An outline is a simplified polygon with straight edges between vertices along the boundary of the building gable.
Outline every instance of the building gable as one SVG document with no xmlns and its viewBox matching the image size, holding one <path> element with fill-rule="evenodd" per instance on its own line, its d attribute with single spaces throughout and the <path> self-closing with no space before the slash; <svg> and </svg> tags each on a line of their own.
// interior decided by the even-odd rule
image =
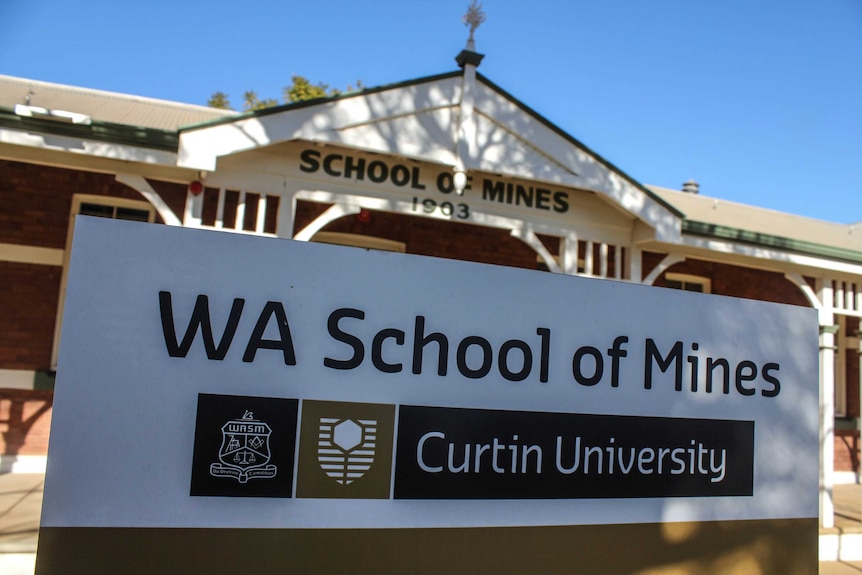
<svg viewBox="0 0 862 575">
<path fill-rule="evenodd" d="M 682 214 L 655 195 L 489 81 L 478 75 L 472 84 L 468 74 L 453 73 L 347 95 L 280 107 L 180 130 L 178 166 L 209 172 L 218 171 L 221 158 L 299 140 L 344 147 L 439 164 L 455 170 L 474 171 L 568 187 L 595 193 L 606 202 L 655 231 L 656 240 L 674 242 L 679 240 Z"/>
</svg>

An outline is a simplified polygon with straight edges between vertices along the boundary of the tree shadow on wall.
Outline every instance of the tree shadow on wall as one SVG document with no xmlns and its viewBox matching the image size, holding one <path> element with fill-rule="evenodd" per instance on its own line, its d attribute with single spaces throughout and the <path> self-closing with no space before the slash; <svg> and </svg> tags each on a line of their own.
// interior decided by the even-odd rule
<svg viewBox="0 0 862 575">
<path fill-rule="evenodd" d="M 53 405 L 53 393 L 49 391 L 36 391 L 0 390 L 0 436 L 3 442 L 3 449 L 0 455 L 0 474 L 11 473 L 22 452 L 31 431 L 41 417 L 50 412 Z"/>
</svg>

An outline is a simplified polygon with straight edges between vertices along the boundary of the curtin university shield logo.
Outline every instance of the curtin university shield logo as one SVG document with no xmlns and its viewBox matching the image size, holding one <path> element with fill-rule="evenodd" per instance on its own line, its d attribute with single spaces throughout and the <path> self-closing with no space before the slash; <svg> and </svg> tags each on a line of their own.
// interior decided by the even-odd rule
<svg viewBox="0 0 862 575">
<path fill-rule="evenodd" d="M 298 400 L 290 399 L 203 394 L 199 393 L 195 435 L 190 494 L 194 496 L 261 497 L 291 497 L 295 451 L 298 404 Z"/>
<path fill-rule="evenodd" d="M 267 479 L 275 477 L 277 472 L 277 467 L 270 463 L 270 450 L 269 441 L 272 430 L 268 424 L 254 419 L 253 412 L 246 410 L 241 419 L 228 421 L 221 427 L 222 437 L 222 443 L 218 454 L 219 462 L 210 464 L 210 474 L 215 477 L 228 477 L 236 479 L 241 483 L 245 483 L 250 479 Z"/>
<path fill-rule="evenodd" d="M 325 473 L 341 485 L 348 485 L 360 478 L 370 469 L 374 461 L 377 433 L 377 420 L 360 420 L 323 417 L 320 421 L 318 440 L 318 460 Z"/>
<path fill-rule="evenodd" d="M 307 400 L 302 401 L 296 494 L 300 498 L 388 499 L 390 494 L 395 415 L 395 405 Z"/>
</svg>

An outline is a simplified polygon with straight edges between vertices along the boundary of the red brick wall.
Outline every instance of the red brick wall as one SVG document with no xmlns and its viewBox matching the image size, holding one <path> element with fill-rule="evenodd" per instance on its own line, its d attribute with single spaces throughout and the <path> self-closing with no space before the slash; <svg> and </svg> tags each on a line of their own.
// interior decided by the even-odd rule
<svg viewBox="0 0 862 575">
<path fill-rule="evenodd" d="M 834 448 L 834 454 L 835 460 L 834 469 L 837 471 L 859 471 L 859 466 L 860 449 L 859 444 L 859 430 L 846 430 L 840 429 L 835 431 Z"/>
<path fill-rule="evenodd" d="M 303 201 L 297 201 L 294 217 L 294 228 L 293 233 L 294 235 L 308 225 L 316 218 L 327 210 L 333 204 L 326 204 L 315 202 Z M 385 236 L 379 236 L 387 239 L 389 239 Z"/>
<path fill-rule="evenodd" d="M 665 286 L 665 277 L 667 273 L 679 273 L 705 277 L 711 281 L 711 293 L 735 297 L 810 307 L 805 297 L 797 286 L 785 278 L 782 273 L 693 259 L 688 259 L 683 262 L 673 265 L 656 279 L 655 286 Z M 644 277 L 663 259 L 664 254 L 645 252 L 643 258 Z"/>
<path fill-rule="evenodd" d="M 35 265 L 0 261 L 0 336 L 0 369 L 49 370 L 62 267 Z"/>
<path fill-rule="evenodd" d="M 185 209 L 185 205 L 187 193 L 187 185 L 153 180 L 148 180 L 149 184 L 159 195 L 177 216 L 182 221 Z M 161 219 L 157 215 L 157 221 L 163 223 Z"/>
<path fill-rule="evenodd" d="M 76 193 L 145 200 L 138 192 L 116 181 L 112 175 L 0 160 L 0 243 L 5 243 L 59 249 L 65 249 L 72 199 Z M 49 370 L 62 270 L 60 266 L 35 265 L 0 261 L 0 369 Z M 46 455 L 53 393 L 49 391 L 0 389 L 0 454 Z M 179 216 L 183 213 L 186 185 L 161 182 L 150 182 Z"/>
<path fill-rule="evenodd" d="M 507 230 L 501 230 L 470 224 L 373 211 L 369 211 L 370 220 L 364 222 L 354 215 L 342 217 L 326 226 L 323 231 L 366 235 L 405 243 L 407 253 L 530 269 L 537 269 L 536 253 L 525 243 L 511 236 Z M 330 206 L 329 205 L 298 201 L 294 230 L 299 231 Z"/>
<path fill-rule="evenodd" d="M 112 175 L 0 160 L 0 243 L 4 243 L 60 249 L 65 249 L 72 199 L 76 193 L 144 200 L 138 192 L 116 181 Z M 0 369 L 50 370 L 50 359 L 62 267 L 20 264 L 0 261 Z M 150 182 L 177 214 L 182 214 L 186 190 L 185 185 L 162 182 Z"/>
<path fill-rule="evenodd" d="M 0 212 L 0 242 L 61 249 L 65 248 L 68 222 L 73 194 L 77 193 L 117 197 L 136 200 L 145 200 L 138 192 L 116 181 L 112 175 L 80 171 L 0 160 L 0 204 L 3 208 Z M 175 188 L 179 187 L 184 194 L 184 187 L 173 184 L 159 185 L 176 196 Z"/>
<path fill-rule="evenodd" d="M 45 455 L 47 450 L 53 399 L 53 391 L 0 390 L 0 455 Z"/>
<path fill-rule="evenodd" d="M 642 279 L 647 277 L 663 259 L 668 254 L 644 251 L 642 254 Z"/>
</svg>

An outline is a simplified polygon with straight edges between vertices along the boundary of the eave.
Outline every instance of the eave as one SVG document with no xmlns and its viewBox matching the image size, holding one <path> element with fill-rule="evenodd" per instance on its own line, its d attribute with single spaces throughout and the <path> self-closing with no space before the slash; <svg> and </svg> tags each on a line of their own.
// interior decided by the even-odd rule
<svg viewBox="0 0 862 575">
<path fill-rule="evenodd" d="M 176 153 L 179 145 L 179 135 L 177 131 L 165 130 L 98 121 L 94 121 L 90 124 L 75 124 L 52 120 L 20 116 L 6 108 L 0 108 L 0 127 L 19 131 L 116 144 Z"/>
<path fill-rule="evenodd" d="M 749 245 L 809 256 L 858 264 L 862 262 L 862 252 L 773 235 L 754 232 L 747 230 L 689 220 L 683 220 L 682 225 L 683 234 Z"/>
</svg>

